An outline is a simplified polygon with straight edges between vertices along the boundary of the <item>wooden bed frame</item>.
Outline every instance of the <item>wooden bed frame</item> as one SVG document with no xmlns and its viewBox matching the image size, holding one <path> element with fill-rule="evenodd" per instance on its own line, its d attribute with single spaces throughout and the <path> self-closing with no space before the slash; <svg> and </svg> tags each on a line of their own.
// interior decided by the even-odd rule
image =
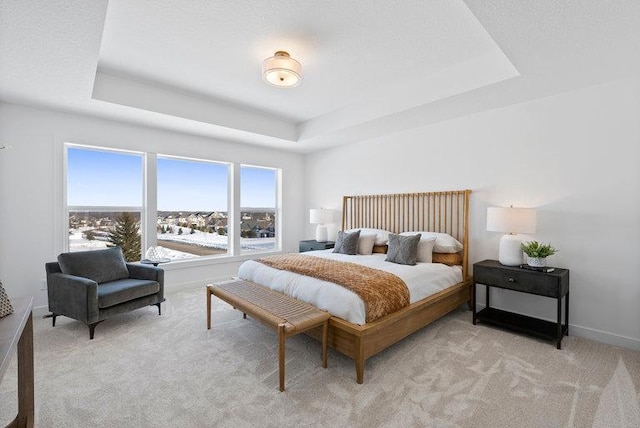
<svg viewBox="0 0 640 428">
<path fill-rule="evenodd" d="M 365 361 L 369 358 L 437 319 L 466 303 L 471 304 L 471 279 L 468 269 L 469 230 L 468 226 L 470 190 L 379 195 L 345 196 L 343 200 L 342 223 L 342 230 L 357 228 L 379 228 L 395 233 L 407 231 L 427 231 L 447 233 L 455 238 L 463 244 L 462 257 L 462 281 L 436 294 L 414 303 L 394 313 L 364 325 L 355 324 L 336 317 L 330 317 L 328 335 L 329 345 L 337 351 L 355 360 L 357 383 L 363 384 Z M 318 328 L 306 333 L 318 339 L 322 339 L 322 330 Z"/>
</svg>

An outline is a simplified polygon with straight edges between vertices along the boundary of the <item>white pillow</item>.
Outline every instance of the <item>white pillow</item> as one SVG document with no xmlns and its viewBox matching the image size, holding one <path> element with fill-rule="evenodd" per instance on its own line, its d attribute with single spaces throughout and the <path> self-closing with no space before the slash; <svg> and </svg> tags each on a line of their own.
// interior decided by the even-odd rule
<svg viewBox="0 0 640 428">
<path fill-rule="evenodd" d="M 463 245 L 449 234 L 444 233 L 428 232 L 417 231 L 415 232 L 404 232 L 399 235 L 410 235 L 419 233 L 422 235 L 422 239 L 433 237 L 436 238 L 434 247 L 433 252 L 438 253 L 457 253 L 463 249 Z"/>
<path fill-rule="evenodd" d="M 361 234 L 376 234 L 375 244 L 373 245 L 379 246 L 388 244 L 389 235 L 391 232 L 382 229 L 368 228 L 355 228 L 344 231 L 348 234 L 357 230 L 361 230 Z"/>
<path fill-rule="evenodd" d="M 366 255 L 371 255 L 373 251 L 374 244 L 376 239 L 376 234 L 363 234 L 361 233 L 359 237 L 358 244 L 357 254 Z"/>
<path fill-rule="evenodd" d="M 418 243 L 417 252 L 417 262 L 432 263 L 432 259 L 434 247 L 436 243 L 436 237 L 434 236 L 429 237 L 419 232 L 404 232 L 399 235 L 404 236 L 409 236 L 422 235 Z"/>
</svg>

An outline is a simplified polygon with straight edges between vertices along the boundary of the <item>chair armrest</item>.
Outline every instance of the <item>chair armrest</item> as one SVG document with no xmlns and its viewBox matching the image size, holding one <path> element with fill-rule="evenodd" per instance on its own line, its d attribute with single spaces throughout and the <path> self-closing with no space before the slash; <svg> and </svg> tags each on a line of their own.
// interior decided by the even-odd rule
<svg viewBox="0 0 640 428">
<path fill-rule="evenodd" d="M 89 323 L 98 321 L 98 285 L 95 281 L 85 278 L 62 273 L 49 273 L 47 276 L 47 285 L 49 301 L 49 310 L 54 313 L 71 317 Z"/>
<path fill-rule="evenodd" d="M 151 280 L 159 282 L 163 278 L 164 274 L 164 270 L 161 268 L 149 265 L 145 265 L 136 263 L 126 263 L 130 278 L 137 279 Z"/>
<path fill-rule="evenodd" d="M 161 268 L 149 265 L 145 265 L 137 263 L 127 263 L 127 267 L 129 272 L 130 278 L 137 279 L 152 280 L 158 282 L 160 288 L 159 293 L 161 297 L 164 297 L 164 270 Z"/>
</svg>

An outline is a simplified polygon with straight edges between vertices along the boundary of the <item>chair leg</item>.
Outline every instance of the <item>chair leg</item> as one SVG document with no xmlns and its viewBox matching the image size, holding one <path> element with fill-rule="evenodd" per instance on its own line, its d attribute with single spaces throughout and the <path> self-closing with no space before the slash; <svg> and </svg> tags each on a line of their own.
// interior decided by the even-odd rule
<svg viewBox="0 0 640 428">
<path fill-rule="evenodd" d="M 96 325 L 102 322 L 103 321 L 99 321 L 94 323 L 88 324 L 88 325 L 90 332 L 90 339 L 91 341 L 94 337 L 94 333 Z"/>
<path fill-rule="evenodd" d="M 50 316 L 52 316 L 52 327 L 55 327 L 56 320 L 57 314 L 54 313 Z"/>
<path fill-rule="evenodd" d="M 158 314 L 161 315 L 161 303 L 157 303 L 154 305 L 158 307 Z"/>
</svg>

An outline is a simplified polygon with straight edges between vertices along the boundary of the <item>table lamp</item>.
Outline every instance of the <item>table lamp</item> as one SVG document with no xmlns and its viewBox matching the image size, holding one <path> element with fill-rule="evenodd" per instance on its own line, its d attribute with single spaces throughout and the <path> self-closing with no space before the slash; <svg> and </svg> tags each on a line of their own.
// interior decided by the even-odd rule
<svg viewBox="0 0 640 428">
<path fill-rule="evenodd" d="M 325 224 L 333 222 L 335 210 L 329 209 L 310 209 L 310 224 L 317 224 L 316 233 L 316 241 L 320 242 L 324 242 L 328 241 L 328 233 L 327 228 Z"/>
<path fill-rule="evenodd" d="M 536 210 L 531 208 L 515 208 L 512 206 L 508 208 L 502 207 L 487 207 L 487 231 L 500 232 L 505 233 L 500 240 L 498 261 L 502 264 L 508 266 L 517 266 L 522 264 L 522 254 L 521 245 L 522 239 L 518 233 L 535 233 L 536 227 Z"/>
</svg>

